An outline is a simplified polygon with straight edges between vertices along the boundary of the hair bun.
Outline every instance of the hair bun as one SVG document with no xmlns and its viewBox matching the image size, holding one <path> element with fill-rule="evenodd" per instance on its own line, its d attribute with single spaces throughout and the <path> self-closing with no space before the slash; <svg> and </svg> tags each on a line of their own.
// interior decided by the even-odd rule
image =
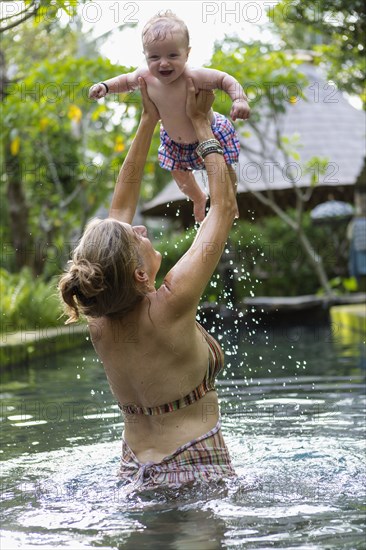
<svg viewBox="0 0 366 550">
<path fill-rule="evenodd" d="M 103 270 L 99 264 L 92 263 L 85 259 L 81 259 L 72 265 L 70 272 L 73 277 L 75 288 L 75 293 L 78 299 L 84 300 L 82 298 L 92 298 L 96 296 L 105 289 Z"/>
</svg>

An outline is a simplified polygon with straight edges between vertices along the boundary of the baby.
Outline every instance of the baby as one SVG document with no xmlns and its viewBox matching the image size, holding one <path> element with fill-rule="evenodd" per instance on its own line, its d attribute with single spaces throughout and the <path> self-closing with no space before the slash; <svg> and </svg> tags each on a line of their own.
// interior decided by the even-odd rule
<svg viewBox="0 0 366 550">
<path fill-rule="evenodd" d="M 162 125 L 160 132 L 161 142 L 158 153 L 160 166 L 170 171 L 182 192 L 193 201 L 195 221 L 201 222 L 205 216 L 206 195 L 200 188 L 191 171 L 204 169 L 203 159 L 196 152 L 198 141 L 192 125 L 186 113 L 186 78 L 192 78 L 197 92 L 201 89 L 220 89 L 226 92 L 232 100 L 231 116 L 232 120 L 248 118 L 250 113 L 247 98 L 239 82 L 233 77 L 222 71 L 205 68 L 190 68 L 186 65 L 190 51 L 188 30 L 184 22 L 169 10 L 151 18 L 144 27 L 142 34 L 143 49 L 148 68 L 138 68 L 136 71 L 118 76 L 91 86 L 88 97 L 96 99 L 102 98 L 108 93 L 121 93 L 138 89 L 138 78 L 143 77 L 146 82 L 148 93 L 159 111 Z M 230 121 L 222 115 L 212 111 L 211 118 L 213 134 L 220 144 L 234 187 L 236 187 L 236 174 L 232 165 L 238 161 L 239 149 L 239 141 L 234 128 Z"/>
</svg>

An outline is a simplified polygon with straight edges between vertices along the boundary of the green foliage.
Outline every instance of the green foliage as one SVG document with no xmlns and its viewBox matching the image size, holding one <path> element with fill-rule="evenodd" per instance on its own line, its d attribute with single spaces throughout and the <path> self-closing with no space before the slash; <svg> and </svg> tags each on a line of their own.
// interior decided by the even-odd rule
<svg viewBox="0 0 366 550">
<path fill-rule="evenodd" d="M 156 249 L 162 254 L 162 264 L 156 282 L 158 288 L 162 283 L 164 278 L 168 272 L 179 260 L 190 247 L 195 237 L 197 231 L 194 227 L 188 230 L 175 232 L 168 237 L 155 244 Z M 215 272 L 202 297 L 202 301 L 217 302 L 224 301 L 222 296 L 225 289 L 224 281 L 221 275 L 222 269 L 220 265 Z"/>
<path fill-rule="evenodd" d="M 297 235 L 279 218 L 274 216 L 263 218 L 253 225 L 249 222 L 240 221 L 238 231 L 232 235 L 237 251 L 236 256 L 243 258 L 246 273 L 250 273 L 250 277 L 255 287 L 254 292 L 261 295 L 276 296 L 292 296 L 317 293 L 319 286 L 318 278 L 298 242 Z M 314 253 L 322 257 L 325 269 L 329 277 L 347 277 L 348 246 L 339 246 L 346 241 L 346 226 L 343 224 L 331 227 L 314 225 L 311 220 L 310 213 L 305 213 L 303 220 L 303 228 L 306 235 L 313 245 Z M 290 210 L 286 213 L 291 217 L 297 216 L 294 211 Z M 248 295 L 244 286 L 244 295 Z"/>
<path fill-rule="evenodd" d="M 359 289 L 356 277 L 342 277 L 338 276 L 333 278 L 329 281 L 330 287 L 337 293 L 335 294 L 341 295 L 345 293 L 353 292 L 357 292 Z M 318 292 L 319 295 L 323 295 L 322 288 Z"/>
<path fill-rule="evenodd" d="M 252 117 L 245 123 L 249 126 L 255 124 L 260 114 L 261 107 L 268 106 L 275 112 L 284 112 L 287 105 L 297 98 L 303 97 L 302 90 L 307 82 L 305 77 L 299 70 L 300 60 L 281 51 L 274 50 L 272 46 L 257 42 L 248 44 L 238 38 L 226 37 L 224 41 L 217 42 L 211 61 L 212 68 L 224 71 L 235 77 L 243 87 L 249 99 L 252 110 Z M 217 92 L 214 108 L 226 115 L 230 113 L 231 101 L 227 94 Z"/>
<path fill-rule="evenodd" d="M 105 78 L 130 71 L 130 68 L 114 65 L 109 61 L 96 55 L 91 44 L 75 25 L 62 28 L 56 19 L 48 18 L 37 24 L 37 40 L 34 39 L 33 19 L 2 35 L 3 45 L 6 49 L 6 57 L 17 70 L 17 79 L 7 83 L 2 107 L 3 123 L 0 130 L 1 138 L 6 147 L 1 153 L 1 164 L 5 167 L 1 192 L 1 213 L 6 223 L 2 226 L 1 237 L 9 249 L 19 228 L 11 222 L 9 211 L 18 211 L 22 202 L 19 195 L 6 193 L 16 182 L 25 198 L 25 207 L 21 221 L 23 225 L 21 235 L 28 234 L 28 242 L 23 243 L 29 258 L 33 250 L 42 250 L 44 254 L 31 259 L 26 265 L 32 265 L 33 271 L 49 276 L 60 271 L 66 259 L 70 243 L 80 235 L 87 220 L 101 207 L 107 208 L 120 167 L 131 143 L 141 111 L 139 94 L 110 95 L 102 102 L 88 100 L 88 91 L 91 84 Z M 165 184 L 168 174 L 157 167 L 157 151 L 160 131 L 156 128 L 142 188 L 142 200 L 148 200 Z M 12 270 L 19 266 L 19 256 L 2 255 L 0 265 Z M 89 58 L 81 57 L 78 52 L 88 50 Z"/>
<path fill-rule="evenodd" d="M 307 263 L 297 241 L 296 234 L 278 217 L 273 216 L 261 219 L 254 225 L 246 221 L 239 221 L 237 230 L 232 236 L 237 259 L 241 259 L 241 263 L 244 268 L 242 277 L 239 278 L 237 288 L 240 297 L 255 295 L 281 296 L 285 295 L 290 296 L 311 293 L 317 288 L 317 278 L 312 269 Z M 248 290 L 248 282 L 251 286 L 251 294 Z"/>
<path fill-rule="evenodd" d="M 167 273 L 183 255 L 188 250 L 194 239 L 196 232 L 195 228 L 190 229 L 182 232 L 180 231 L 172 233 L 170 236 L 161 240 L 155 245 L 157 250 L 162 254 L 162 264 L 158 276 L 157 283 L 158 287 L 162 282 L 164 277 Z"/>
<path fill-rule="evenodd" d="M 76 28 L 58 26 L 56 18 L 52 24 L 47 21 L 37 24 L 37 37 L 35 41 L 33 23 L 22 23 L 22 36 L 17 30 L 3 34 L 7 57 L 17 68 L 17 80 L 6 85 L 1 137 L 8 146 L 3 161 L 6 167 L 17 165 L 27 205 L 24 215 L 30 240 L 29 254 L 41 249 L 38 271 L 48 278 L 60 272 L 69 252 L 87 220 L 101 205 L 107 207 L 120 166 L 130 145 L 140 114 L 139 94 L 108 96 L 105 101 L 97 102 L 88 100 L 87 93 L 92 83 L 132 69 L 113 65 L 107 60 L 99 57 Z M 238 299 L 254 294 L 271 295 L 293 295 L 315 292 L 319 282 L 299 249 L 297 237 L 280 219 L 274 217 L 262 220 L 255 225 L 238 220 L 232 232 L 227 253 L 207 289 L 204 299 L 222 302 L 230 284 L 230 269 Z M 245 123 L 248 132 L 254 130 L 261 113 L 280 113 L 301 94 L 307 79 L 299 71 L 300 59 L 257 42 L 248 44 L 238 38 L 228 38 L 216 44 L 211 66 L 233 75 L 243 86 L 250 99 L 253 112 L 251 119 Z M 18 281 L 4 271 L 1 275 L 7 298 L 6 308 L 12 322 L 36 322 L 52 324 L 57 317 L 54 303 L 51 319 L 41 306 L 53 302 L 46 292 L 50 285 L 39 279 L 30 280 L 29 271 L 23 270 Z M 305 228 L 317 251 L 325 254 L 327 267 L 332 277 L 345 277 L 344 261 L 324 239 L 329 237 L 306 218 Z M 161 189 L 169 177 L 169 173 L 158 168 L 156 159 L 159 137 L 157 128 L 154 136 L 145 172 L 142 199 L 147 201 Z M 164 255 L 161 274 L 165 274 L 191 245 L 195 231 L 175 235 L 159 246 Z M 217 92 L 214 108 L 225 114 L 229 113 L 232 104 L 226 94 Z M 318 158 L 304 167 L 312 176 L 314 186 L 326 160 Z M 10 220 L 5 185 L 0 188 L 0 212 L 4 220 Z M 292 140 L 283 136 L 281 146 L 293 159 L 299 159 Z M 11 225 L 4 223 L 1 236 L 6 243 L 12 243 Z M 0 265 L 13 269 L 12 255 L 4 254 Z M 8 185 L 14 175 L 8 171 L 2 181 Z M 82 58 L 79 53 L 86 50 L 89 54 Z M 26 302 L 32 314 L 27 317 Z M 29 291 L 31 283 L 38 286 Z M 40 1 L 44 8 L 48 3 Z"/>
<path fill-rule="evenodd" d="M 327 169 L 329 165 L 329 159 L 322 157 L 314 156 L 306 162 L 303 166 L 303 170 L 304 174 L 310 174 L 311 176 L 310 183 L 312 187 L 319 183 L 320 176 L 325 174 Z"/>
<path fill-rule="evenodd" d="M 12 332 L 23 329 L 36 329 L 60 325 L 64 324 L 59 318 L 62 312 L 56 288 L 57 282 L 53 280 L 47 282 L 41 277 L 35 278 L 29 269 L 24 269 L 20 272 L 16 274 L 12 274 L 0 267 L 1 320 L 0 327 L 0 332 Z"/>
<path fill-rule="evenodd" d="M 103 58 L 81 58 L 78 54 L 80 43 L 84 38 L 75 29 L 58 27 L 56 18 L 51 25 L 48 21 L 37 25 L 37 40 L 34 40 L 34 24 L 30 21 L 22 25 L 21 43 L 17 28 L 2 35 L 3 44 L 6 48 L 7 59 L 12 59 L 17 69 L 17 80 L 7 83 L 2 109 L 3 121 L 0 132 L 2 141 L 7 145 L 1 159 L 5 169 L 1 194 L 3 219 L 8 222 L 2 228 L 2 237 L 8 248 L 18 230 L 10 221 L 9 211 L 19 211 L 20 197 L 13 193 L 6 193 L 6 189 L 18 185 L 25 198 L 26 207 L 21 221 L 24 225 L 22 233 L 29 236 L 28 242 L 24 243 L 28 257 L 35 251 L 42 250 L 42 258 L 40 253 L 25 265 L 31 265 L 36 273 L 44 273 L 48 276 L 60 271 L 67 257 L 68 244 L 80 234 L 86 222 L 103 203 L 106 207 L 121 164 L 130 144 L 130 136 L 134 126 L 139 99 L 135 97 L 126 104 L 120 105 L 117 97 L 110 96 L 104 103 L 88 100 L 88 90 L 91 84 L 101 79 L 101 75 L 118 74 L 130 69 L 113 65 Z M 15 269 L 15 261 L 8 252 L 2 259 L 1 266 Z M 128 133 L 124 128 L 127 122 L 130 127 Z"/>
<path fill-rule="evenodd" d="M 246 297 L 258 295 L 273 296 L 292 296 L 317 293 L 319 288 L 318 278 L 299 245 L 296 233 L 290 229 L 286 223 L 276 216 L 261 218 L 254 224 L 248 221 L 237 220 L 232 229 L 226 250 L 218 267 L 202 298 L 203 301 L 228 302 L 224 293 L 230 294 L 233 287 L 236 301 Z M 330 228 L 314 225 L 308 213 L 304 215 L 304 231 L 313 244 L 315 252 L 322 256 L 327 273 L 334 279 L 332 288 L 341 288 L 341 281 L 345 292 L 358 290 L 347 276 L 348 246 L 341 248 L 338 243 L 345 240 L 346 229 L 344 225 Z M 192 229 L 188 232 L 176 233 L 160 242 L 157 248 L 163 255 L 163 260 L 157 283 L 159 285 L 168 271 L 188 249 L 194 238 L 196 230 Z M 292 217 L 296 215 L 292 210 L 286 213 Z"/>
<path fill-rule="evenodd" d="M 15 5 L 14 9 L 3 9 L 0 18 L 0 34 L 21 25 L 23 26 L 26 21 L 33 20 L 34 24 L 35 24 L 46 19 L 48 20 L 57 19 L 57 13 L 59 9 L 70 15 L 74 14 L 79 0 L 52 0 L 52 3 L 48 0 L 24 0 L 23 3 L 19 2 Z"/>
<path fill-rule="evenodd" d="M 120 150 L 116 151 L 117 138 L 121 133 L 119 120 L 113 121 L 114 109 L 100 109 L 98 103 L 87 100 L 87 91 L 91 82 L 98 80 L 102 70 L 121 71 L 125 68 L 116 68 L 103 59 L 92 60 L 69 58 L 62 63 L 47 61 L 34 65 L 22 82 L 8 87 L 3 107 L 3 123 L 1 137 L 9 146 L 6 180 L 9 186 L 15 175 L 9 172 L 10 162 L 17 165 L 28 207 L 28 230 L 33 237 L 32 246 L 53 247 L 55 242 L 68 241 L 73 230 L 77 228 L 81 231 L 85 222 L 97 208 L 107 201 L 114 185 L 113 161 L 118 157 L 118 163 L 122 161 Z M 99 139 L 102 132 L 104 139 Z M 110 132 L 105 132 L 107 126 Z"/>
<path fill-rule="evenodd" d="M 246 158 L 252 159 L 256 158 L 257 162 L 268 161 L 268 140 L 277 149 L 279 157 L 284 165 L 292 159 L 299 163 L 301 157 L 298 150 L 299 144 L 299 136 L 282 136 L 281 115 L 287 108 L 286 103 L 295 104 L 299 98 L 306 99 L 302 91 L 308 82 L 306 76 L 300 72 L 303 59 L 295 52 L 275 49 L 271 46 L 258 43 L 246 44 L 237 37 L 217 44 L 212 61 L 214 67 L 228 72 L 242 82 L 249 98 L 252 109 L 252 116 L 245 124 L 247 129 L 244 136 L 249 138 L 252 132 L 259 143 L 259 147 L 243 144 L 243 151 Z M 306 203 L 310 198 L 313 188 L 319 181 L 319 176 L 324 173 L 327 163 L 327 158 L 314 157 L 302 166 L 302 173 L 310 174 L 311 186 L 303 192 L 293 189 L 298 211 L 292 217 L 287 215 L 271 193 L 257 192 L 258 200 L 270 207 L 279 217 L 287 223 L 286 230 L 295 231 L 296 249 L 303 248 L 308 259 L 306 266 L 313 270 L 327 293 L 331 293 L 321 258 L 315 262 L 312 257 L 316 255 L 312 241 L 304 232 L 302 216 Z M 294 188 L 296 184 L 296 176 L 291 169 L 286 172 Z M 273 130 L 273 138 L 265 131 L 266 125 Z M 282 281 L 276 280 L 274 275 L 273 283 L 277 288 Z M 229 108 L 224 102 L 221 111 Z M 256 285 L 252 283 L 251 293 Z M 269 189 L 269 182 L 264 180 Z"/>
<path fill-rule="evenodd" d="M 319 54 L 318 62 L 326 63 L 329 78 L 335 81 L 340 88 L 352 94 L 359 95 L 365 104 L 365 76 L 366 62 L 364 53 L 366 28 L 366 12 L 365 3 L 361 0 L 281 0 L 275 7 L 271 7 L 268 12 L 273 28 L 280 36 L 285 46 L 291 49 L 304 49 L 313 50 Z"/>
</svg>

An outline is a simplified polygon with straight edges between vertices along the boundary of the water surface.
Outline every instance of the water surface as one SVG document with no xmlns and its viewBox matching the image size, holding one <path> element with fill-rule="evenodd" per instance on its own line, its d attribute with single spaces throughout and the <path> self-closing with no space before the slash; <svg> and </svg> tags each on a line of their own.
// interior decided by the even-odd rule
<svg viewBox="0 0 366 550">
<path fill-rule="evenodd" d="M 234 482 L 213 487 L 195 486 L 178 491 L 166 490 L 128 495 L 117 477 L 123 423 L 118 408 L 113 400 L 102 368 L 90 346 L 40 361 L 5 375 L 2 387 L 2 508 L 2 548 L 77 548 L 192 549 L 245 548 L 360 549 L 365 547 L 365 375 L 362 343 L 345 346 L 330 327 L 282 326 L 265 330 L 239 321 L 232 333 L 226 331 L 222 341 L 226 354 L 226 368 L 218 382 L 222 413 L 223 431 L 239 478 Z"/>
</svg>

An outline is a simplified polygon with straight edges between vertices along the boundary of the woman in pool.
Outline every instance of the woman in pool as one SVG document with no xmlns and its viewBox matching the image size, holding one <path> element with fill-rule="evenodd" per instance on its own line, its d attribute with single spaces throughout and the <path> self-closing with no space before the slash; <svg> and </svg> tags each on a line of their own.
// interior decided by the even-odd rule
<svg viewBox="0 0 366 550">
<path fill-rule="evenodd" d="M 73 254 L 67 273 L 60 278 L 59 288 L 70 322 L 78 320 L 80 313 L 87 317 L 94 347 L 103 364 L 112 391 L 123 413 L 125 428 L 122 441 L 121 477 L 143 488 L 153 488 L 160 485 L 175 486 L 198 480 L 210 482 L 235 475 L 220 427 L 218 399 L 214 384 L 216 376 L 223 366 L 223 354 L 217 342 L 196 321 L 197 308 L 202 294 L 218 263 L 235 216 L 236 200 L 220 145 L 214 138 L 207 115 L 214 99 L 213 92 L 201 92 L 196 96 L 192 80 L 188 81 L 186 110 L 199 140 L 198 151 L 204 160 L 210 186 L 210 209 L 189 249 L 167 274 L 160 288 L 155 288 L 155 279 L 161 264 L 161 254 L 154 249 L 145 226 L 131 226 L 138 201 L 143 171 L 153 132 L 160 116 L 148 96 L 144 79 L 139 80 L 144 108 L 137 133 L 119 174 L 108 218 L 104 220 L 95 219 L 90 222 Z"/>
</svg>

